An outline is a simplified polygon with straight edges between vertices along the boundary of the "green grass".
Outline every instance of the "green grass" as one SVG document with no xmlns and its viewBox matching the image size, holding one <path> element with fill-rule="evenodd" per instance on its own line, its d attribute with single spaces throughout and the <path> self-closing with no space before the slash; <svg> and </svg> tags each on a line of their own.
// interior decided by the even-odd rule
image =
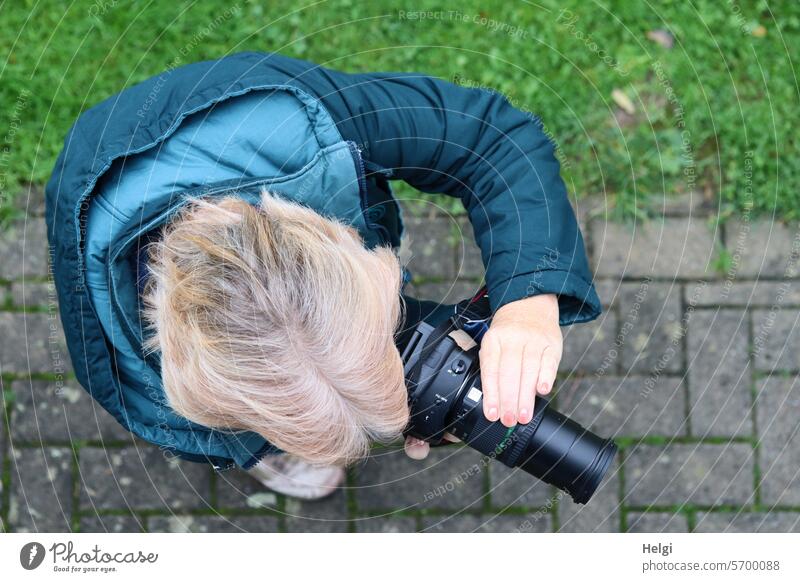
<svg viewBox="0 0 800 582">
<path fill-rule="evenodd" d="M 69 126 L 80 112 L 119 90 L 160 72 L 171 64 L 213 58 L 242 50 L 278 51 L 347 71 L 412 70 L 502 91 L 518 107 L 539 114 L 558 145 L 564 178 L 575 195 L 603 194 L 617 217 L 630 217 L 658 207 L 663 197 L 691 190 L 723 215 L 745 212 L 800 218 L 800 144 L 795 135 L 800 118 L 800 101 L 791 52 L 800 61 L 800 3 L 702 0 L 649 3 L 611 0 L 602 3 L 546 0 L 540 3 L 466 0 L 457 4 L 460 15 L 427 0 L 412 3 L 339 1 L 310 3 L 306 0 L 203 2 L 133 2 L 109 0 L 78 2 L 5 0 L 0 11 L 0 104 L 0 192 L 5 198 L 0 213 L 10 214 L 8 201 L 19 194 L 24 183 L 44 184 Z M 669 29 L 676 40 L 671 50 L 647 38 L 648 30 Z M 611 95 L 615 89 L 627 96 L 636 111 L 623 116 Z M 444 10 L 442 14 L 426 20 L 411 20 L 399 10 Z M 408 187 L 398 187 L 401 196 L 418 196 Z"/>
</svg>

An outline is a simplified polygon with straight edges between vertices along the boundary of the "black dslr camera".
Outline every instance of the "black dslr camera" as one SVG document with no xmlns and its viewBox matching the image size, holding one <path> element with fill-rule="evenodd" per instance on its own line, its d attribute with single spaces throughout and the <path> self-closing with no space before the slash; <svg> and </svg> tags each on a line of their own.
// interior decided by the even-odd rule
<svg viewBox="0 0 800 582">
<path fill-rule="evenodd" d="M 484 290 L 472 299 L 458 304 L 454 315 L 436 327 L 422 321 L 413 330 L 402 351 L 411 417 L 405 434 L 427 441 L 433 446 L 441 444 L 445 433 L 449 432 L 474 449 L 512 468 L 518 467 L 532 475 L 569 493 L 576 503 L 585 503 L 591 498 L 609 467 L 617 449 L 613 441 L 600 438 L 550 407 L 547 399 L 537 396 L 532 421 L 509 428 L 499 421 L 491 422 L 485 418 L 481 404 L 482 394 L 477 345 L 465 352 L 449 334 L 456 329 L 471 331 L 470 335 L 479 341 L 481 334 L 469 325 L 485 325 L 491 314 Z"/>
</svg>

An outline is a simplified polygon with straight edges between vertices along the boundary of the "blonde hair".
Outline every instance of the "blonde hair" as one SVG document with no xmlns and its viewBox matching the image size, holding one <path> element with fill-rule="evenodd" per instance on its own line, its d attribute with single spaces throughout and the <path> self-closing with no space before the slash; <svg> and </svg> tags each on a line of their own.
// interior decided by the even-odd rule
<svg viewBox="0 0 800 582">
<path fill-rule="evenodd" d="M 144 344 L 149 353 L 160 349 L 163 383 L 170 406 L 185 418 L 212 428 L 255 431 L 283 450 L 314 463 L 349 463 L 367 454 L 371 441 L 388 441 L 398 437 L 408 421 L 408 407 L 401 360 L 393 339 L 400 317 L 400 265 L 391 248 L 366 249 L 356 229 L 324 217 L 310 209 L 264 191 L 259 208 L 235 196 L 191 202 L 165 229 L 163 237 L 148 248 L 151 274 L 144 292 L 144 317 L 154 333 Z"/>
</svg>

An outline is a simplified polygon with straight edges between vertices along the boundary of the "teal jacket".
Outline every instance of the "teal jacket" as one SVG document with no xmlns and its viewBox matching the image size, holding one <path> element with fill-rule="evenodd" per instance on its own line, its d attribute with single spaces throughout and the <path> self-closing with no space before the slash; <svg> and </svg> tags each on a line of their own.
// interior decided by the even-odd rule
<svg viewBox="0 0 800 582">
<path fill-rule="evenodd" d="M 368 246 L 399 245 L 403 230 L 402 216 L 389 183 L 399 178 L 421 191 L 459 197 L 467 211 L 482 255 L 492 308 L 535 294 L 558 294 L 562 325 L 593 320 L 601 312 L 580 233 L 561 178 L 552 143 L 543 132 L 540 120 L 515 109 L 499 93 L 458 86 L 420 73 L 345 73 L 277 54 L 243 53 L 172 69 L 125 90 L 84 112 L 70 130 L 46 190 L 47 224 L 62 319 L 76 376 L 91 395 L 133 433 L 185 459 L 212 462 L 216 467 L 251 466 L 264 454 L 278 451 L 255 432 L 217 430 L 192 423 L 173 412 L 165 400 L 157 355 L 144 356 L 141 346 L 146 333 L 140 318 L 140 249 L 182 204 L 197 196 L 236 194 L 256 204 L 259 191 L 264 187 L 356 226 Z"/>
</svg>

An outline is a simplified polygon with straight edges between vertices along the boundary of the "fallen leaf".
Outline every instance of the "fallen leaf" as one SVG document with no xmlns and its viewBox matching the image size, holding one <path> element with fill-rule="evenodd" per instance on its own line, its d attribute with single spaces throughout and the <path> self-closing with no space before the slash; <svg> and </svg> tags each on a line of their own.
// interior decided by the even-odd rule
<svg viewBox="0 0 800 582">
<path fill-rule="evenodd" d="M 635 113 L 636 109 L 633 103 L 627 95 L 622 91 L 618 89 L 614 89 L 611 94 L 612 98 L 617 105 L 624 111 L 631 116 Z"/>
<path fill-rule="evenodd" d="M 667 49 L 673 48 L 674 44 L 674 37 L 670 32 L 664 29 L 656 29 L 647 32 L 647 38 L 652 41 Z"/>
</svg>

